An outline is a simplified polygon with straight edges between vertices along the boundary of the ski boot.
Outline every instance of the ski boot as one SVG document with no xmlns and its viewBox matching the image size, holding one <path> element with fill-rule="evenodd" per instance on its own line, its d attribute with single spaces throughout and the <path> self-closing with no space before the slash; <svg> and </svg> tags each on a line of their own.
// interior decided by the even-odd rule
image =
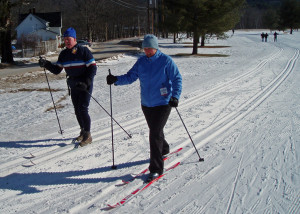
<svg viewBox="0 0 300 214">
<path fill-rule="evenodd" d="M 81 142 L 83 139 L 84 131 L 82 128 L 79 135 L 77 138 L 75 138 L 76 141 Z"/>
<path fill-rule="evenodd" d="M 157 178 L 161 175 L 160 174 L 156 172 L 152 173 L 151 172 L 146 180 L 146 183 L 148 183 Z"/>
<path fill-rule="evenodd" d="M 86 131 L 84 131 L 82 141 L 78 144 L 82 147 L 85 146 L 91 143 L 92 143 L 92 137 L 90 132 Z"/>
</svg>

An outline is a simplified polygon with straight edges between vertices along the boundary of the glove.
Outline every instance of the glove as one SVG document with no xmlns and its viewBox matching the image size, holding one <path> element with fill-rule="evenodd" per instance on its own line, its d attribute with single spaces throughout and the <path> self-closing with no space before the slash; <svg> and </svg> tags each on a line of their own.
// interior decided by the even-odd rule
<svg viewBox="0 0 300 214">
<path fill-rule="evenodd" d="M 88 77 L 87 77 L 85 82 L 87 86 L 88 89 L 91 85 L 92 83 L 92 80 Z"/>
<path fill-rule="evenodd" d="M 82 82 L 77 82 L 75 86 L 77 90 L 86 91 L 88 86 L 87 85 L 86 83 Z"/>
<path fill-rule="evenodd" d="M 171 97 L 169 102 L 169 106 L 174 107 L 178 107 L 178 103 L 179 103 L 178 99 L 174 97 Z"/>
<path fill-rule="evenodd" d="M 41 57 L 40 56 L 39 63 L 40 67 L 45 68 L 49 66 L 46 66 L 51 64 L 51 62 Z"/>
<path fill-rule="evenodd" d="M 109 74 L 106 79 L 107 80 L 107 84 L 110 85 L 114 84 L 117 80 L 118 80 L 116 76 Z"/>
</svg>

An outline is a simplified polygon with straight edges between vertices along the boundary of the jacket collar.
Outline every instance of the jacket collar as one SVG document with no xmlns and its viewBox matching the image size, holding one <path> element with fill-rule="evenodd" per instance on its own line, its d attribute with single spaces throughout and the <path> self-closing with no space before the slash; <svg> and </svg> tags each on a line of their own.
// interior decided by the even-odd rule
<svg viewBox="0 0 300 214">
<path fill-rule="evenodd" d="M 156 61 L 162 53 L 161 52 L 158 48 L 157 50 L 154 56 L 153 56 L 149 58 L 146 56 L 145 56 L 148 61 Z"/>
</svg>

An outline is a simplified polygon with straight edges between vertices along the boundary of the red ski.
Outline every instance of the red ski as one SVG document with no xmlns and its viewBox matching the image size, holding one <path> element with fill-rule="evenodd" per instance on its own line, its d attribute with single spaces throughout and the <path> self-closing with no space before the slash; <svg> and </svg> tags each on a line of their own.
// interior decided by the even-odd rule
<svg viewBox="0 0 300 214">
<path fill-rule="evenodd" d="M 145 169 L 138 174 L 131 178 L 132 179 L 126 180 L 122 180 L 122 183 L 120 184 L 115 185 L 117 186 L 123 186 L 130 183 L 135 180 L 135 179 L 144 175 L 148 170 L 148 169 L 149 168 Z M 170 157 L 171 159 L 171 156 L 177 153 L 183 149 L 181 148 L 179 148 L 174 151 L 166 155 L 165 156 L 163 159 L 165 161 L 169 159 Z"/>
<path fill-rule="evenodd" d="M 104 208 L 104 210 L 108 210 L 116 208 L 121 206 L 127 202 L 142 191 L 146 189 L 155 182 L 167 174 L 168 171 L 175 168 L 179 165 L 180 165 L 180 162 L 177 162 L 177 163 L 166 169 L 164 173 L 155 179 L 151 181 L 148 183 L 144 184 L 140 187 L 135 190 L 125 197 L 119 202 L 113 205 L 108 204 L 108 207 L 106 208 Z"/>
</svg>

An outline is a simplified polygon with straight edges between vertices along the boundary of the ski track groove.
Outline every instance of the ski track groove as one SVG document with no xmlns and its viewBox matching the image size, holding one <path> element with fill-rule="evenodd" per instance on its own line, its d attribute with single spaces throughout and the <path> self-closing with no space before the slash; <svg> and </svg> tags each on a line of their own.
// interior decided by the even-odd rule
<svg viewBox="0 0 300 214">
<path fill-rule="evenodd" d="M 180 106 L 185 107 L 193 105 L 195 101 L 199 101 L 199 99 L 203 99 L 207 97 L 208 96 L 213 96 L 217 93 L 224 90 L 224 88 L 229 87 L 235 82 L 248 77 L 250 75 L 256 72 L 259 72 L 259 69 L 263 67 L 267 62 L 277 57 L 281 53 L 283 49 L 280 49 L 279 51 L 270 57 L 262 61 L 253 69 L 248 72 L 247 73 L 237 77 L 228 82 L 221 85 L 205 93 L 204 95 L 196 96 L 182 104 L 183 105 Z M 133 128 L 139 126 L 142 122 L 143 124 L 143 117 L 141 116 L 138 118 L 136 118 L 131 121 L 127 122 L 132 125 L 125 127 L 127 128 Z M 22 159 L 24 158 L 20 158 L 21 160 L 21 164 L 20 162 L 16 163 L 11 164 L 13 165 L 8 165 L 9 163 L 10 162 L 6 163 L 5 164 L 9 166 L 5 168 L 7 168 L 10 168 L 15 170 L 19 171 L 19 169 L 18 165 L 21 165 L 26 163 L 28 163 Z M 58 149 L 51 150 L 49 159 L 57 157 L 52 155 L 53 154 L 57 151 L 60 155 L 61 154 L 59 150 L 61 150 L 61 148 L 56 148 Z M 32 154 L 39 153 L 39 156 L 44 156 L 45 159 L 48 160 L 45 156 L 47 156 L 48 151 L 46 151 L 46 154 L 40 153 L 38 152 L 43 151 L 41 152 L 45 151 L 41 149 L 37 151 L 32 151 Z M 108 134 L 109 132 L 109 127 L 106 128 L 107 132 Z M 99 140 L 99 138 L 97 138 L 93 140 Z M 1 169 L 4 166 L 0 165 Z M 27 155 L 25 154 L 24 153 L 23 157 Z M 99 134 L 97 131 L 95 134 Z M 6 171 L 4 167 L 3 171 Z M 73 137 L 75 134 L 74 132 Z M 16 160 L 12 161 L 15 162 Z M 97 122 L 96 120 L 95 123 Z"/>
<path fill-rule="evenodd" d="M 293 214 L 300 213 L 300 192 L 298 192 L 298 194 L 294 199 L 293 201 L 292 199 L 292 205 L 289 210 L 288 212 L 289 214 Z"/>
<path fill-rule="evenodd" d="M 226 214 L 228 214 L 230 211 L 231 207 L 235 192 L 238 181 L 238 178 L 241 170 L 242 160 L 243 162 L 244 153 L 243 153 L 239 162 L 238 168 L 236 174 L 234 181 L 232 190 L 229 201 L 227 207 Z"/>
<path fill-rule="evenodd" d="M 293 69 L 295 63 L 299 56 L 299 51 L 298 49 L 294 56 L 289 61 L 286 67 L 276 79 L 269 84 L 269 87 L 265 87 L 263 91 L 244 104 L 233 113 L 232 116 L 226 116 L 208 127 L 201 132 L 192 137 L 198 140 L 197 148 L 201 147 L 216 136 L 232 126 L 239 120 L 244 117 L 268 97 L 282 83 Z M 180 107 L 183 108 L 187 108 L 193 105 L 201 99 L 213 96 L 226 88 L 231 86 L 231 84 L 235 83 L 259 71 L 268 62 L 276 58 L 282 52 L 281 48 L 280 51 L 260 63 L 253 69 L 249 72 L 238 77 L 205 93 L 186 100 Z M 117 182 L 114 182 L 104 187 L 101 192 L 105 192 L 105 195 L 100 194 L 92 199 L 92 201 L 85 201 L 85 206 L 79 204 L 77 208 L 74 205 L 74 210 L 81 211 L 91 206 L 104 196 L 109 194 L 111 191 L 116 189 L 113 184 Z M 36 160 L 39 165 L 60 155 L 61 147 L 53 150 L 42 153 L 45 150 L 41 149 L 34 152 L 33 153 L 41 152 L 40 156 L 46 156 L 45 159 L 40 162 Z M 142 116 L 129 121 L 126 129 L 132 128 L 133 129 L 139 128 L 140 125 L 144 124 L 144 120 Z M 194 154 L 194 148 L 187 149 L 187 151 L 183 150 L 182 157 L 175 161 L 181 161 L 185 160 L 193 154 Z M 95 132 L 96 136 L 106 133 L 100 137 L 95 138 L 96 141 L 108 138 L 109 136 L 109 126 L 104 130 L 106 131 Z M 28 161 L 17 162 L 13 161 L 10 165 L 6 163 L 9 167 L 13 166 L 16 167 L 20 164 Z M 189 145 L 189 139 L 180 143 L 177 147 L 183 147 Z M 299 200 L 295 199 L 295 207 L 290 210 L 299 210 L 296 205 L 299 205 Z M 20 167 L 13 171 L 14 172 L 22 171 Z M 118 137 L 122 131 L 121 129 L 120 131 L 116 132 Z M 231 197 L 233 198 L 234 188 Z M 121 189 L 122 194 L 125 193 Z M 228 204 L 228 208 L 230 208 L 230 204 Z M 100 191 L 97 189 L 96 193 Z M 174 161 L 169 164 L 170 166 Z M 94 186 L 89 189 L 95 188 Z M 112 172 L 107 174 L 113 174 Z M 236 181 L 237 183 L 237 176 Z"/>
<path fill-rule="evenodd" d="M 211 170 L 207 171 L 196 178 L 193 176 L 183 184 L 180 185 L 186 186 L 193 183 L 196 180 L 202 180 L 207 176 L 209 176 L 214 173 L 220 169 L 223 169 L 220 165 L 216 167 L 214 166 Z M 206 202 L 204 207 L 198 207 L 195 205 L 197 201 L 189 201 L 185 203 L 182 207 L 187 207 L 188 205 L 193 203 L 193 211 L 192 213 L 203 213 L 202 211 L 206 208 L 205 207 L 209 206 L 209 201 L 216 197 L 216 194 L 210 197 L 207 202 Z M 159 210 L 159 207 L 164 206 L 160 203 L 155 203 L 161 200 L 158 198 L 152 198 L 156 195 L 153 195 L 151 198 L 150 192 L 144 194 L 144 197 L 148 199 L 147 201 L 151 201 L 154 205 L 157 204 L 161 204 L 161 205 L 153 207 L 148 207 L 148 210 Z M 191 167 L 186 167 L 182 169 L 182 174 L 188 175 L 194 175 L 194 173 L 190 173 L 191 170 L 199 167 L 196 163 L 195 166 L 191 169 Z M 168 178 L 167 183 L 168 181 L 168 185 L 178 186 L 177 185 L 176 183 L 181 183 L 176 178 L 174 179 Z M 217 155 L 213 155 L 214 157 L 214 161 L 220 163 L 221 163 L 224 158 L 223 156 Z M 233 139 L 234 140 L 230 139 L 228 142 L 227 140 L 227 145 L 237 141 L 238 134 L 234 134 Z M 168 199 L 175 197 L 181 193 L 179 192 L 174 192 L 170 198 Z M 206 185 L 208 189 L 212 188 L 214 186 L 212 181 L 211 185 Z M 176 210 L 170 211 L 167 212 L 169 213 L 176 213 L 180 212 Z M 230 152 L 229 151 L 226 155 L 227 158 L 231 156 Z M 211 162 L 210 158 L 206 157 L 206 161 Z M 185 213 L 185 209 L 180 211 L 181 213 Z M 192 212 L 189 208 L 188 213 Z"/>
</svg>

